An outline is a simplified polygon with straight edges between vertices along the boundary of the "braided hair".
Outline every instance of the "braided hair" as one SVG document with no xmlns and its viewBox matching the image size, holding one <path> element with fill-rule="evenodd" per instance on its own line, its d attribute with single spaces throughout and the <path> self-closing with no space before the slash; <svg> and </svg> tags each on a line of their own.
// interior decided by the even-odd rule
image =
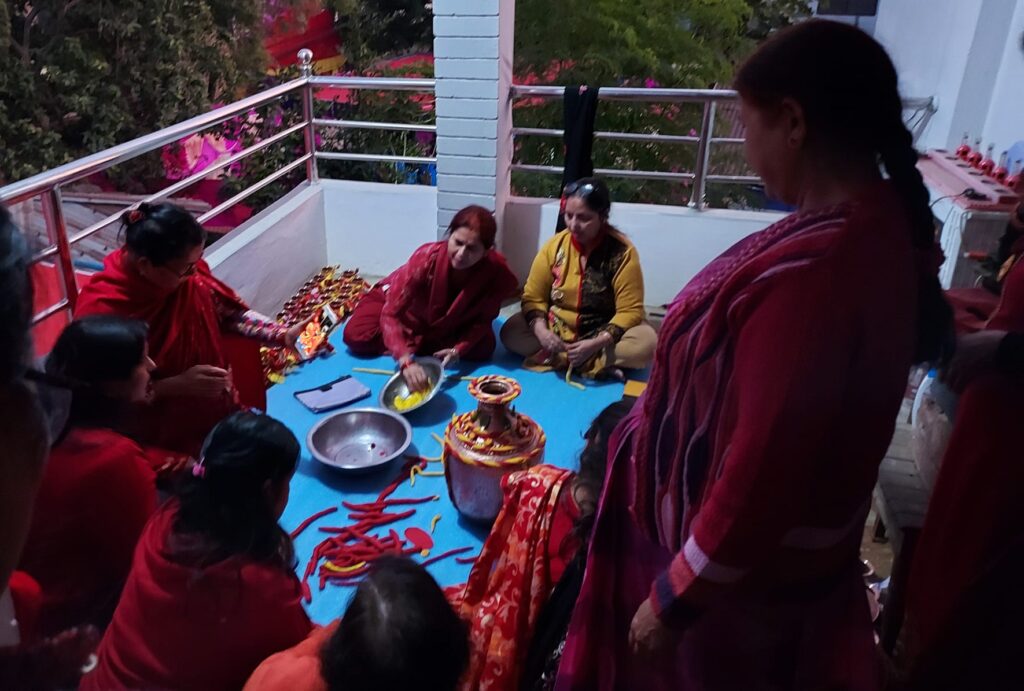
<svg viewBox="0 0 1024 691">
<path fill-rule="evenodd" d="M 807 124 L 807 146 L 841 160 L 872 154 L 885 171 L 893 187 L 902 199 L 911 225 L 913 246 L 928 251 L 935 245 L 935 224 L 930 207 L 929 193 L 916 166 L 918 158 L 912 137 L 903 120 L 903 109 L 898 87 L 898 73 L 884 48 L 869 35 L 850 25 L 824 20 L 809 20 L 779 32 L 763 44 L 739 69 L 733 85 L 745 100 L 763 109 L 777 108 L 786 97 L 800 104 Z M 952 310 L 944 298 L 936 275 L 921 270 L 919 282 L 918 333 L 914 362 L 946 362 L 953 352 L 955 340 Z"/>
</svg>

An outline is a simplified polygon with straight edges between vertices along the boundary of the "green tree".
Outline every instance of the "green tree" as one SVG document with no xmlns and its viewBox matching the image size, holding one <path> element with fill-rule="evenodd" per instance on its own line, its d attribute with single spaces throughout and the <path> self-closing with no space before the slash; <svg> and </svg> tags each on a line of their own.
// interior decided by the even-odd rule
<svg viewBox="0 0 1024 691">
<path fill-rule="evenodd" d="M 352 69 L 361 71 L 370 68 L 379 58 L 414 52 L 432 52 L 432 13 L 426 0 L 326 0 L 325 5 L 336 12 L 339 19 L 337 27 L 346 59 Z"/>
<path fill-rule="evenodd" d="M 166 126 L 205 111 L 218 101 L 229 101 L 248 90 L 261 75 L 266 62 L 262 44 L 265 2 L 261 0 L 34 0 L 30 2 L 5 0 L 0 22 L 0 169 L 8 179 L 17 179 Z M 157 160 L 151 159 L 147 172 L 158 173 Z"/>
</svg>

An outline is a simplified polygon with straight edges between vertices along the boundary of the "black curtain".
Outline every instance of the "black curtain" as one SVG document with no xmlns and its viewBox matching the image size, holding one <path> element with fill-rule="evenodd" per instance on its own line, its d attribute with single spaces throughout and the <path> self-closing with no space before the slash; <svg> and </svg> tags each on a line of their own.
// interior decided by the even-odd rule
<svg viewBox="0 0 1024 691">
<path fill-rule="evenodd" d="M 564 131 L 563 139 L 564 147 L 564 167 L 561 188 L 581 178 L 593 175 L 594 167 L 592 157 L 594 134 L 594 128 L 599 92 L 598 87 L 578 86 L 565 88 L 563 99 Z M 564 216 L 560 211 L 558 218 L 556 232 L 565 228 Z M 562 198 L 562 209 L 564 212 L 564 198 Z"/>
</svg>

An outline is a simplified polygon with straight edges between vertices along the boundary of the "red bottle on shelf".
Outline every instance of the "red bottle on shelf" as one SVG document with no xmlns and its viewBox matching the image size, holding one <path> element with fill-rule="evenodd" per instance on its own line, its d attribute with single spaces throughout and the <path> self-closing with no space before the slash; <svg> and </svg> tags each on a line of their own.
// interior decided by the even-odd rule
<svg viewBox="0 0 1024 691">
<path fill-rule="evenodd" d="M 987 149 L 984 159 L 979 163 L 978 168 L 984 175 L 990 175 L 995 167 L 996 164 L 993 158 L 994 150 L 994 144 L 990 144 Z"/>
<path fill-rule="evenodd" d="M 1007 166 L 1008 164 L 1008 152 L 1004 151 L 1001 155 L 997 166 L 991 171 L 991 177 L 1001 184 L 1004 183 L 1009 174 Z"/>
<path fill-rule="evenodd" d="M 1024 161 L 1022 159 L 1018 159 L 1013 166 L 1013 173 L 1009 176 L 1007 178 L 1004 183 L 1008 188 L 1019 193 L 1024 191 L 1024 181 L 1022 181 L 1022 165 L 1024 165 Z"/>
<path fill-rule="evenodd" d="M 957 148 L 955 153 L 956 157 L 962 160 L 966 160 L 972 151 L 972 150 L 969 144 L 969 134 L 965 132 L 962 139 L 960 146 Z"/>
<path fill-rule="evenodd" d="M 983 155 L 981 149 L 982 140 L 978 137 L 973 148 L 966 160 L 969 165 L 976 169 L 980 167 L 981 162 L 983 159 Z"/>
</svg>

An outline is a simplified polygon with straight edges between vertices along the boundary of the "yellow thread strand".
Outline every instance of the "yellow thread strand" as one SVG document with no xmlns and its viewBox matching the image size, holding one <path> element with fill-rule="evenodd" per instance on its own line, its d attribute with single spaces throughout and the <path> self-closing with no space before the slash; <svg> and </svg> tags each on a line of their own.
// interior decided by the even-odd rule
<svg viewBox="0 0 1024 691">
<path fill-rule="evenodd" d="M 415 486 L 415 481 L 416 475 L 419 471 L 419 466 L 412 466 L 410 469 L 410 476 L 409 474 L 410 482 L 410 486 L 413 487 Z"/>
<path fill-rule="evenodd" d="M 425 549 L 420 551 L 420 556 L 425 557 L 429 556 L 430 551 L 427 549 Z"/>
<path fill-rule="evenodd" d="M 419 471 L 417 474 L 421 476 L 430 477 L 442 477 L 446 474 L 442 471 Z"/>
<path fill-rule="evenodd" d="M 583 384 L 572 381 L 571 377 L 572 375 L 572 369 L 573 368 L 569 367 L 566 372 L 565 381 L 566 384 L 574 388 L 581 390 L 585 390 L 586 387 Z"/>
<path fill-rule="evenodd" d="M 392 370 L 388 370 L 375 368 L 353 367 L 352 370 L 354 372 L 390 376 L 396 373 Z"/>
<path fill-rule="evenodd" d="M 345 573 L 357 570 L 365 566 L 367 562 L 360 562 L 357 564 L 347 567 L 339 567 L 327 560 L 324 564 L 324 566 L 327 570 L 338 573 Z"/>
<path fill-rule="evenodd" d="M 433 534 L 436 526 L 439 521 L 442 517 L 441 514 L 436 514 L 432 519 L 430 525 L 430 533 Z"/>
</svg>

